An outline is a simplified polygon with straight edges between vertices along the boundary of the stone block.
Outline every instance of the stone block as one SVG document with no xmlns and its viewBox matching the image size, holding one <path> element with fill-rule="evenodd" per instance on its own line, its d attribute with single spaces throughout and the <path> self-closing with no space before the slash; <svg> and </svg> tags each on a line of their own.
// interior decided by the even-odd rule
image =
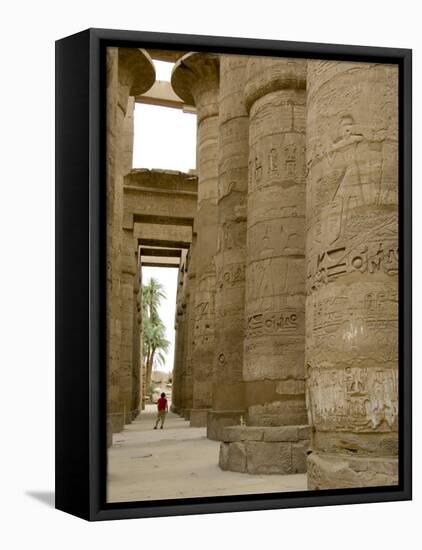
<svg viewBox="0 0 422 550">
<path fill-rule="evenodd" d="M 278 442 L 260 442 L 246 441 L 247 471 L 251 474 L 289 474 L 292 472 L 291 442 L 282 443 Z"/>
<path fill-rule="evenodd" d="M 311 438 L 311 426 L 309 425 L 303 425 L 301 426 L 297 426 L 298 434 L 298 439 L 301 440 L 310 440 Z"/>
<path fill-rule="evenodd" d="M 308 486 L 308 490 L 315 490 L 337 488 L 370 487 L 394 485 L 398 485 L 398 459 L 393 457 L 376 458 L 360 457 L 351 457 L 339 454 L 337 455 L 324 455 L 314 452 L 309 455 L 307 460 Z"/>
<path fill-rule="evenodd" d="M 222 441 L 227 442 L 236 442 L 241 441 L 241 437 L 243 428 L 243 426 L 232 426 L 228 427 L 225 427 L 222 431 Z"/>
<path fill-rule="evenodd" d="M 310 447 L 310 440 L 303 440 L 296 443 L 291 443 L 292 469 L 292 473 L 306 473 L 307 469 L 307 454 Z"/>
<path fill-rule="evenodd" d="M 240 418 L 246 414 L 245 411 L 209 411 L 207 418 L 207 438 L 213 440 L 221 441 L 225 441 L 223 435 L 225 427 L 234 426 L 240 424 Z"/>
<path fill-rule="evenodd" d="M 298 426 L 281 426 L 279 427 L 268 427 L 264 428 L 264 441 L 277 442 L 298 441 Z"/>
<path fill-rule="evenodd" d="M 260 427 L 246 426 L 231 426 L 224 428 L 222 436 L 224 441 L 228 442 L 251 441 L 263 441 L 264 428 Z"/>
<path fill-rule="evenodd" d="M 227 470 L 228 468 L 228 463 L 229 443 L 224 443 L 223 441 L 220 445 L 219 454 L 219 465 L 222 470 Z"/>
<path fill-rule="evenodd" d="M 233 471 L 238 472 L 246 472 L 246 452 L 245 445 L 240 442 L 234 442 L 232 443 L 221 443 L 220 448 L 219 464 L 221 469 Z"/>
<path fill-rule="evenodd" d="M 242 441 L 262 441 L 264 437 L 264 430 L 262 427 L 244 426 L 241 432 L 241 437 Z"/>
</svg>

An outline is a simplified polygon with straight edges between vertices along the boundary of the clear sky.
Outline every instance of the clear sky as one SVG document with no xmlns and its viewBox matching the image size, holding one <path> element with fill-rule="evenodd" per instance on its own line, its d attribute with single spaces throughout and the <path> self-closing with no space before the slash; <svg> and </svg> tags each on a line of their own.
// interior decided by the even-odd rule
<svg viewBox="0 0 422 550">
<path fill-rule="evenodd" d="M 133 168 L 166 169 L 179 170 L 186 172 L 196 167 L 196 115 L 185 113 L 178 109 L 140 104 L 135 105 L 135 124 Z M 166 366 L 159 369 L 169 372 L 173 369 L 175 331 L 174 327 L 177 283 L 177 268 L 162 268 L 145 267 L 141 270 L 144 285 L 150 277 L 155 277 L 164 287 L 168 299 L 162 303 L 159 314 L 166 326 L 166 336 L 171 344 L 166 360 Z M 169 81 L 173 64 L 154 61 L 157 76 L 157 80 L 165 80 Z"/>
<path fill-rule="evenodd" d="M 136 103 L 135 108 L 135 126 L 133 168 L 156 168 L 178 170 L 186 172 L 196 167 L 196 114 L 186 113 L 179 109 Z M 169 81 L 172 67 L 172 63 L 154 61 L 158 80 Z"/>
</svg>

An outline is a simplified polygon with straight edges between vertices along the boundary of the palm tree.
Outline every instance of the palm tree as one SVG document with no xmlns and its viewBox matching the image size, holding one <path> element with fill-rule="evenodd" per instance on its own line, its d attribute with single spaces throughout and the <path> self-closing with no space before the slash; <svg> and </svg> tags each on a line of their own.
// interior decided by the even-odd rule
<svg viewBox="0 0 422 550">
<path fill-rule="evenodd" d="M 167 298 L 167 297 L 162 284 L 158 282 L 155 278 L 151 277 L 146 285 L 143 285 L 142 290 L 142 298 L 144 311 L 144 315 L 152 319 L 159 319 L 158 312 L 158 308 L 162 300 Z"/>
<path fill-rule="evenodd" d="M 146 370 L 145 393 L 149 391 L 153 366 L 156 363 L 161 364 L 165 364 L 165 355 L 171 343 L 165 337 L 166 330 L 164 324 L 160 318 L 158 313 L 158 309 L 162 299 L 166 299 L 166 295 L 163 287 L 155 278 L 150 278 L 147 284 L 142 287 L 143 313 L 143 353 Z"/>
</svg>

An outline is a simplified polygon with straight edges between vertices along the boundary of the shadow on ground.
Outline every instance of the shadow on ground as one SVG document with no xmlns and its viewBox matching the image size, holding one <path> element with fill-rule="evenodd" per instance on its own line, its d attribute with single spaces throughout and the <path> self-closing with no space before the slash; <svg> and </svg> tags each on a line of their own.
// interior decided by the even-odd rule
<svg viewBox="0 0 422 550">
<path fill-rule="evenodd" d="M 55 504 L 55 492 L 53 491 L 26 491 L 26 495 L 34 499 L 51 508 L 54 508 Z"/>
</svg>

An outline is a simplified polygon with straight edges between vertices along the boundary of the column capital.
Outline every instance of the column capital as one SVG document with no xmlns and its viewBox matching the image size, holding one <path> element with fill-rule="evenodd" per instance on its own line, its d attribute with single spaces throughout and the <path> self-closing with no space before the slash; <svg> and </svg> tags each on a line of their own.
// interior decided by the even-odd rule
<svg viewBox="0 0 422 550">
<path fill-rule="evenodd" d="M 175 92 L 184 102 L 197 108 L 198 114 L 198 123 L 204 118 L 211 116 L 216 116 L 218 112 L 219 67 L 220 67 L 219 55 L 210 53 L 190 52 L 178 60 L 173 69 L 171 79 L 171 84 Z"/>
<path fill-rule="evenodd" d="M 126 109 L 127 100 L 129 96 L 137 96 L 144 93 L 154 84 L 156 76 L 154 66 L 151 58 L 146 50 L 138 48 L 118 48 L 118 76 L 120 87 L 119 102 L 122 107 Z"/>
<path fill-rule="evenodd" d="M 248 111 L 249 111 L 254 102 L 260 98 L 272 92 L 280 90 L 297 89 L 306 89 L 307 61 L 303 59 L 283 58 L 251 57 L 248 62 L 247 69 L 247 74 L 245 90 L 245 104 Z"/>
</svg>

